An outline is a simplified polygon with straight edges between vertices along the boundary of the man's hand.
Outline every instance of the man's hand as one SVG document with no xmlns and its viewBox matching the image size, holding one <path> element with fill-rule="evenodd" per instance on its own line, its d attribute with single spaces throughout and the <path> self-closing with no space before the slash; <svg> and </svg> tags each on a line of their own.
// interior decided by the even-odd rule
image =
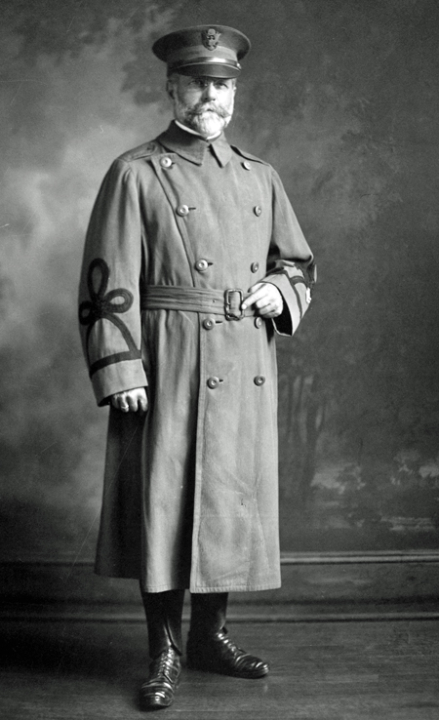
<svg viewBox="0 0 439 720">
<path fill-rule="evenodd" d="M 242 304 L 242 310 L 244 310 L 253 304 L 257 308 L 258 314 L 267 319 L 277 317 L 282 313 L 283 307 L 283 299 L 281 294 L 276 285 L 268 283 L 257 283 L 249 289 L 249 294 L 244 300 Z"/>
<path fill-rule="evenodd" d="M 117 393 L 111 396 L 111 403 L 115 408 L 120 410 L 123 412 L 147 412 L 148 406 L 148 401 L 145 387 L 140 387 Z"/>
</svg>

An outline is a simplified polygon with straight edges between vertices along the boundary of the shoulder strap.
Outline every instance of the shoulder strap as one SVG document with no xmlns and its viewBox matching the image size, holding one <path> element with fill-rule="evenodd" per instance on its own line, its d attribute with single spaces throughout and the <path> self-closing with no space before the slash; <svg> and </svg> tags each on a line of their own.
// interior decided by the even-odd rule
<svg viewBox="0 0 439 720">
<path fill-rule="evenodd" d="M 156 142 L 150 141 L 139 146 L 122 154 L 118 159 L 126 161 L 130 161 L 142 158 L 148 157 L 157 153 L 160 151 L 158 146 Z"/>
<path fill-rule="evenodd" d="M 231 148 L 238 154 L 243 157 L 247 159 L 264 165 L 268 167 L 270 167 L 269 163 L 268 163 L 253 155 L 247 152 L 242 150 L 236 146 L 231 144 Z"/>
</svg>

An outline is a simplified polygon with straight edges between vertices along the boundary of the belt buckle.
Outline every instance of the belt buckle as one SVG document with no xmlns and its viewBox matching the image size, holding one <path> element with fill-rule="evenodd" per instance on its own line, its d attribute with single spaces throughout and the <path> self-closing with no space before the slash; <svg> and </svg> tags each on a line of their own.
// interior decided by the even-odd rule
<svg viewBox="0 0 439 720">
<path fill-rule="evenodd" d="M 244 299 L 244 295 L 241 289 L 236 289 L 231 288 L 226 290 L 224 294 L 225 300 L 225 319 L 232 321 L 239 321 L 245 317 L 245 313 L 242 309 L 241 306 Z M 239 305 L 237 311 L 232 307 L 233 299 L 233 294 L 236 293 L 239 295 Z"/>
</svg>

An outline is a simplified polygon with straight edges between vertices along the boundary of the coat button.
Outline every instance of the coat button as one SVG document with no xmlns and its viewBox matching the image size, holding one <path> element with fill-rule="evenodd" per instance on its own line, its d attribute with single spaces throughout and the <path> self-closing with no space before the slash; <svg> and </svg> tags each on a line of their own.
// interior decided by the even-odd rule
<svg viewBox="0 0 439 720">
<path fill-rule="evenodd" d="M 200 259 L 196 261 L 194 266 L 196 270 L 200 272 L 204 272 L 208 269 L 209 265 L 208 261 L 205 259 Z"/>
<path fill-rule="evenodd" d="M 160 163 L 161 167 L 166 169 L 171 168 L 173 163 L 171 158 L 166 156 L 160 159 Z"/>
<path fill-rule="evenodd" d="M 263 376 L 256 376 L 254 379 L 254 381 L 255 385 L 260 386 L 264 384 L 265 382 L 265 377 Z"/>
<path fill-rule="evenodd" d="M 207 386 L 211 389 L 216 389 L 219 383 L 219 378 L 217 377 L 209 377 L 207 381 Z"/>
<path fill-rule="evenodd" d="M 251 272 L 255 273 L 259 270 L 259 266 L 260 267 L 258 262 L 253 262 L 251 265 Z"/>
<path fill-rule="evenodd" d="M 243 168 L 248 171 L 251 170 L 251 165 L 248 161 L 244 161 L 242 164 Z"/>
<path fill-rule="evenodd" d="M 187 216 L 189 213 L 189 207 L 186 205 L 180 205 L 177 209 L 177 214 L 182 217 Z"/>
<path fill-rule="evenodd" d="M 254 321 L 254 323 L 255 327 L 259 329 L 260 328 L 262 327 L 263 321 L 262 317 L 258 316 L 257 316 Z"/>
<path fill-rule="evenodd" d="M 208 318 L 204 319 L 202 324 L 204 328 L 205 329 L 209 331 L 210 330 L 214 328 L 215 322 L 212 318 Z"/>
<path fill-rule="evenodd" d="M 258 205 L 253 208 L 254 213 L 258 218 L 262 213 L 262 208 Z"/>
</svg>

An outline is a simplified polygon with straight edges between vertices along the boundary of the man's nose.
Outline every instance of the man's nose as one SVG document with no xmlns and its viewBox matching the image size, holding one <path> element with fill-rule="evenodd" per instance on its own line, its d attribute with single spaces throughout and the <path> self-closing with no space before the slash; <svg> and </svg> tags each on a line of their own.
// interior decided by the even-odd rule
<svg viewBox="0 0 439 720">
<path fill-rule="evenodd" d="M 217 96 L 217 92 L 215 86 L 213 82 L 208 82 L 210 83 L 207 83 L 204 89 L 203 95 L 205 100 L 211 101 L 215 100 Z"/>
</svg>

